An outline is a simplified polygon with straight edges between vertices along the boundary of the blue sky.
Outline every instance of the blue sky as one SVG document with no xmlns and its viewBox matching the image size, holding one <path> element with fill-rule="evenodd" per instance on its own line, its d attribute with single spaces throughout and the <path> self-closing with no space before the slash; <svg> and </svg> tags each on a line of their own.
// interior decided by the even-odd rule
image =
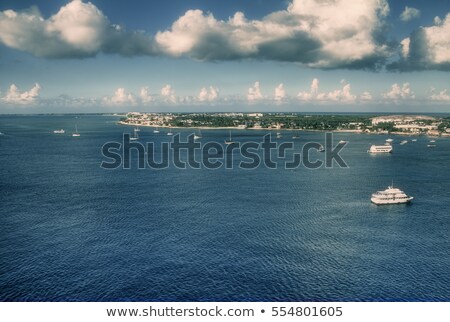
<svg viewBox="0 0 450 322">
<path fill-rule="evenodd" d="M 262 0 L 218 1 L 214 0 L 122 1 L 21 1 L 3 0 L 0 4 L 0 113 L 142 111 L 335 111 L 450 112 L 450 16 L 450 2 L 437 0 L 427 1 L 402 1 L 370 0 L 359 2 L 348 0 L 296 0 L 288 1 Z"/>
</svg>

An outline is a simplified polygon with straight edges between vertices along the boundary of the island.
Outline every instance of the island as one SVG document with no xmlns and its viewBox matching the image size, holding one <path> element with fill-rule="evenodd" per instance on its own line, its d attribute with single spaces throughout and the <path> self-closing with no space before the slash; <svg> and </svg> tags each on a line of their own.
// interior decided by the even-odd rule
<svg viewBox="0 0 450 322">
<path fill-rule="evenodd" d="M 293 113 L 153 113 L 129 112 L 119 122 L 119 124 L 135 126 L 187 128 L 218 129 L 287 130 L 353 132 L 357 133 L 376 134 L 426 135 L 431 136 L 450 136 L 450 116 L 441 117 L 425 115 L 377 115 L 355 114 L 315 114 Z"/>
</svg>

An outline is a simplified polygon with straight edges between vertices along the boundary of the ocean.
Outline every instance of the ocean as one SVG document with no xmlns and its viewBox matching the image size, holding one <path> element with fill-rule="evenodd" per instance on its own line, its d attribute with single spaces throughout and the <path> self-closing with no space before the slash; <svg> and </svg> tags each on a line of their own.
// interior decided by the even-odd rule
<svg viewBox="0 0 450 322">
<path fill-rule="evenodd" d="M 0 301 L 450 301 L 450 170 L 450 138 L 436 138 L 436 148 L 426 148 L 430 138 L 422 136 L 412 143 L 410 137 L 394 136 L 394 152 L 390 155 L 371 155 L 366 152 L 372 143 L 382 143 L 390 136 L 334 133 L 334 141 L 345 140 L 350 141 L 340 154 L 349 167 L 309 169 L 302 166 L 294 169 L 259 167 L 255 169 L 180 169 L 173 166 L 161 170 L 137 168 L 135 157 L 130 169 L 107 170 L 100 167 L 105 158 L 101 153 L 102 145 L 112 141 L 121 142 L 123 133 L 131 133 L 133 128 L 117 125 L 118 117 L 97 115 L 27 116 L 2 116 L 0 121 L 0 183 Z M 377 206 L 369 202 L 372 192 L 385 189 L 392 183 L 415 198 L 411 205 Z M 292 132 L 282 131 L 284 137 L 277 141 L 292 141 L 298 152 L 306 142 L 324 142 L 325 132 L 300 132 L 300 139 L 291 140 Z M 233 140 L 240 142 L 261 141 L 267 131 L 233 130 Z M 154 134 L 152 128 L 142 128 L 139 141 L 160 143 L 172 140 L 162 128 L 160 134 Z M 228 130 L 202 130 L 202 142 L 214 141 L 223 143 L 228 136 Z M 187 129 L 174 129 L 184 139 L 194 131 Z M 76 124 L 81 135 L 78 139 L 71 137 Z M 56 135 L 53 130 L 66 128 L 66 134 Z M 398 145 L 403 138 L 409 140 L 408 144 Z M 235 154 L 235 164 L 243 158 Z M 323 158 L 324 154 L 317 153 L 312 157 Z"/>
</svg>

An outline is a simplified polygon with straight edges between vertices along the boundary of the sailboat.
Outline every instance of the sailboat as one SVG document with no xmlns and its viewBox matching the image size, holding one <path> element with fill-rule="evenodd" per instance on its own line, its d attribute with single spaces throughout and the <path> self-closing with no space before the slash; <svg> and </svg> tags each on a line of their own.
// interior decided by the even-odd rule
<svg viewBox="0 0 450 322">
<path fill-rule="evenodd" d="M 140 129 L 137 125 L 134 130 L 136 132 L 140 131 Z"/>
<path fill-rule="evenodd" d="M 229 140 L 225 140 L 225 144 L 228 145 L 235 143 L 232 141 L 231 132 L 230 130 L 229 135 Z"/>
<path fill-rule="evenodd" d="M 77 126 L 77 125 L 75 125 L 75 133 L 72 134 L 72 137 L 79 137 L 82 136 L 78 133 Z"/>
<path fill-rule="evenodd" d="M 198 139 L 202 138 L 201 132 L 199 128 L 198 133 L 199 134 L 194 133 L 194 139 Z"/>
<path fill-rule="evenodd" d="M 157 134 L 160 133 L 158 126 L 153 132 L 153 133 Z"/>
<path fill-rule="evenodd" d="M 138 133 L 136 132 L 138 132 L 135 128 L 134 130 L 134 134 L 131 138 L 130 136 L 130 141 L 135 141 L 139 139 Z"/>
<path fill-rule="evenodd" d="M 167 134 L 168 136 L 172 136 L 173 135 L 172 128 L 169 128 L 169 132 Z"/>
</svg>

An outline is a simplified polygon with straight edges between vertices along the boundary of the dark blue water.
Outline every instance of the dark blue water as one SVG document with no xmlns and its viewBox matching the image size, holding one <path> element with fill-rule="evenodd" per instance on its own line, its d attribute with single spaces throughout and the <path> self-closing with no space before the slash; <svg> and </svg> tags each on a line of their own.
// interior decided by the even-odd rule
<svg viewBox="0 0 450 322">
<path fill-rule="evenodd" d="M 450 207 L 450 139 L 437 139 L 436 149 L 427 149 L 428 138 L 422 137 L 403 146 L 395 144 L 393 155 L 370 156 L 365 152 L 371 143 L 382 143 L 388 137 L 352 134 L 335 134 L 335 140 L 345 139 L 351 141 L 341 154 L 350 167 L 312 170 L 301 167 L 294 170 L 260 168 L 255 170 L 202 170 L 170 168 L 162 171 L 132 169 L 104 170 L 100 168 L 102 144 L 112 140 L 121 140 L 122 133 L 131 129 L 115 124 L 117 117 L 93 116 L 0 116 L 0 123 L 0 174 L 0 300 L 5 301 L 450 301 Z M 377 206 L 370 203 L 370 193 L 386 188 L 393 178 L 396 185 L 415 198 L 413 205 Z M 266 131 L 234 131 L 234 141 L 258 141 Z M 303 133 L 295 143 L 297 149 L 310 140 L 324 141 L 324 133 Z M 223 142 L 229 131 L 204 130 L 202 139 Z M 141 131 L 142 141 L 170 141 L 164 133 L 157 136 L 149 128 Z M 69 135 L 76 124 L 82 136 L 74 139 Z M 67 135 L 54 135 L 52 130 L 65 127 Z M 177 130 L 185 137 L 191 130 Z"/>
</svg>

